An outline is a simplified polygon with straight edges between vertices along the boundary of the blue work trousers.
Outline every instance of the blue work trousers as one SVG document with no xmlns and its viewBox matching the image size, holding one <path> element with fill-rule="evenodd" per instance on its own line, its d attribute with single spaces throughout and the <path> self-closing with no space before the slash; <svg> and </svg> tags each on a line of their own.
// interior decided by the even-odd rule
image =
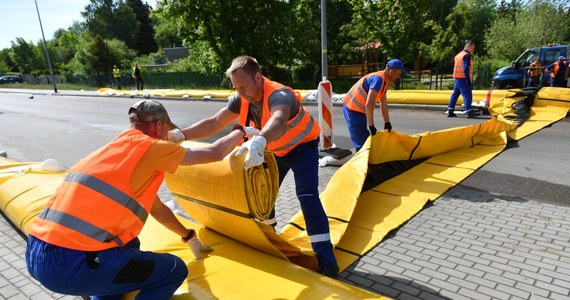
<svg viewBox="0 0 570 300">
<path fill-rule="evenodd" d="M 328 268 L 337 264 L 333 251 L 333 247 L 330 238 L 328 219 L 325 212 L 319 197 L 318 186 L 318 139 L 299 145 L 283 157 L 275 156 L 278 165 L 279 175 L 279 184 L 281 185 L 289 170 L 292 170 L 294 175 L 296 196 L 299 200 L 307 228 L 306 229 L 311 242 L 312 247 L 317 256 L 319 267 Z M 274 217 L 274 211 L 271 216 Z"/>
<path fill-rule="evenodd" d="M 91 299 L 121 299 L 122 295 L 128 292 L 140 290 L 135 299 L 169 299 L 188 275 L 187 265 L 179 258 L 173 255 L 141 251 L 137 248 L 140 244 L 137 239 L 124 246 L 96 252 L 87 252 L 69 249 L 49 244 L 30 235 L 27 242 L 26 262 L 29 273 L 44 286 L 52 291 L 66 295 L 89 296 L 95 296 Z"/>
<path fill-rule="evenodd" d="M 464 78 L 455 78 L 454 83 L 454 89 L 450 97 L 448 107 L 448 111 L 454 112 L 455 107 L 458 99 L 460 95 L 463 96 L 463 106 L 466 113 L 470 112 L 472 108 L 472 85 L 468 83 L 468 81 Z"/>
<path fill-rule="evenodd" d="M 368 127 L 366 116 L 364 113 L 353 111 L 348 108 L 344 103 L 343 106 L 343 113 L 349 132 L 353 146 L 355 147 L 357 152 L 361 149 L 364 143 L 370 134 Z"/>
</svg>

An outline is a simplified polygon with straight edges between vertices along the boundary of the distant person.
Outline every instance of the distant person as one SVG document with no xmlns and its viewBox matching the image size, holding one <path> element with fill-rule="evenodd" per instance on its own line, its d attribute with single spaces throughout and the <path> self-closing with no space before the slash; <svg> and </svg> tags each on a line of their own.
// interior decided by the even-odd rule
<svg viewBox="0 0 570 300">
<path fill-rule="evenodd" d="M 84 158 L 73 166 L 43 210 L 31 225 L 26 250 L 26 265 L 29 273 L 49 290 L 62 294 L 82 296 L 89 295 L 96 299 L 121 299 L 121 295 L 139 289 L 136 299 L 169 299 L 188 275 L 188 266 L 179 257 L 166 253 L 158 253 L 139 250 L 140 243 L 138 236 L 150 214 L 167 229 L 181 237 L 181 243 L 187 243 L 197 260 L 201 257 L 200 251 L 213 251 L 200 242 L 194 230 L 186 228 L 166 205 L 162 203 L 157 194 L 166 172 L 174 173 L 179 165 L 190 165 L 219 161 L 229 154 L 246 135 L 243 127 L 237 126 L 227 135 L 208 146 L 186 148 L 168 141 L 168 131 L 175 127 L 161 103 L 151 100 L 144 100 L 136 103 L 128 109 L 130 127 L 107 144 Z"/>
<path fill-rule="evenodd" d="M 132 76 L 134 79 L 136 84 L 137 90 L 141 90 L 141 92 L 144 88 L 144 81 L 142 75 L 141 69 L 140 69 L 138 64 L 135 64 L 134 68 L 133 66 Z"/>
<path fill-rule="evenodd" d="M 475 43 L 472 41 L 467 41 L 463 50 L 456 55 L 454 59 L 454 68 L 453 72 L 454 84 L 454 89 L 449 99 L 447 114 L 448 117 L 457 117 L 454 112 L 457 100 L 461 94 L 463 97 L 463 107 L 468 118 L 472 118 L 476 116 L 473 110 L 472 112 L 473 64 L 472 56 L 475 49 Z"/>
<path fill-rule="evenodd" d="M 115 84 L 118 90 L 120 90 L 122 89 L 121 84 L 121 70 L 116 66 L 118 65 L 114 65 L 113 68 L 113 77 L 115 81 Z"/>
<path fill-rule="evenodd" d="M 545 72 L 550 70 L 550 87 L 567 87 L 568 71 L 568 64 L 565 56 L 560 56 L 557 61 L 551 64 L 545 68 Z"/>
<path fill-rule="evenodd" d="M 377 131 L 374 121 L 374 108 L 376 103 L 380 102 L 380 106 L 384 122 L 384 130 L 390 131 L 392 127 L 389 116 L 386 95 L 389 83 L 394 83 L 400 78 L 402 74 L 407 74 L 403 63 L 398 59 L 392 59 L 386 64 L 386 68 L 382 71 L 373 72 L 365 75 L 356 82 L 343 99 L 343 114 L 348 127 L 353 146 L 359 151 L 369 135 L 375 135 Z"/>
<path fill-rule="evenodd" d="M 536 58 L 529 66 L 528 74 L 529 78 L 528 87 L 540 87 L 541 84 L 542 66 L 540 63 L 540 58 L 538 55 Z"/>
</svg>

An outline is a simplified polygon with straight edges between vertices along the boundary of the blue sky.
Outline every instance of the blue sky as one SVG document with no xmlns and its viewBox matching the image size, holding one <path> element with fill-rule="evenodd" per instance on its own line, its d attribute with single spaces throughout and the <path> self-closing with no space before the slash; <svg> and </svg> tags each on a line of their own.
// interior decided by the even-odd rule
<svg viewBox="0 0 570 300">
<path fill-rule="evenodd" d="M 40 41 L 42 37 L 34 0 L 0 0 L 0 49 L 11 47 L 11 41 L 15 41 L 17 37 L 21 37 L 28 41 L 36 42 Z M 61 28 L 66 29 L 73 24 L 73 21 L 84 21 L 80 13 L 84 10 L 85 6 L 89 4 L 91 0 L 37 0 L 45 36 L 46 40 L 52 39 L 55 31 Z M 147 1 L 142 1 L 154 6 L 155 2 L 154 0 Z"/>
</svg>

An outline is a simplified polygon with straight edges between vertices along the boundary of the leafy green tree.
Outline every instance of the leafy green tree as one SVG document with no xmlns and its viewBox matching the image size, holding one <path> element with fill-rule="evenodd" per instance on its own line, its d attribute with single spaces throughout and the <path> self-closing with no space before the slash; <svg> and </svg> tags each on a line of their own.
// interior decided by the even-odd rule
<svg viewBox="0 0 570 300">
<path fill-rule="evenodd" d="M 160 1 L 158 5 L 162 17 L 176 20 L 178 28 L 180 28 L 180 36 L 189 47 L 196 43 L 201 47 L 207 47 L 205 57 L 196 52 L 197 63 L 203 69 L 211 69 L 213 64 L 216 69 L 216 73 L 220 74 L 236 56 L 247 54 L 257 58 L 265 72 L 270 74 L 279 64 L 291 65 L 293 58 L 290 53 L 295 47 L 295 41 L 291 34 L 294 18 L 291 12 L 292 2 L 278 1 L 252 0 L 247 2 L 236 0 L 197 1 L 185 0 Z M 215 55 L 212 62 L 211 55 Z M 192 57 L 196 54 L 192 52 Z"/>
<path fill-rule="evenodd" d="M 567 42 L 570 35 L 570 27 L 568 26 L 569 8 L 557 4 L 552 1 L 540 0 L 542 1 L 535 1 L 515 12 L 514 18 L 497 18 L 487 32 L 485 43 L 491 57 L 498 59 L 514 60 L 519 55 L 527 48 L 532 47 L 536 47 L 549 42 L 562 43 Z M 558 20 L 562 23 L 554 22 L 553 20 Z"/>
<path fill-rule="evenodd" d="M 90 66 L 91 70 L 93 70 L 95 78 L 97 85 L 101 86 L 105 83 L 108 76 L 110 74 L 115 60 L 110 49 L 100 35 L 97 35 L 89 46 L 87 57 L 87 62 Z"/>
<path fill-rule="evenodd" d="M 133 11 L 135 13 L 137 22 L 136 23 L 137 30 L 136 31 L 136 39 L 134 48 L 138 54 L 149 54 L 158 50 L 158 47 L 154 37 L 155 31 L 154 33 L 153 23 L 150 17 L 151 8 L 148 4 L 144 3 L 140 0 L 127 0 L 127 4 Z"/>
<path fill-rule="evenodd" d="M 136 15 L 132 8 L 121 0 L 117 1 L 113 0 L 90 0 L 91 2 L 85 7 L 85 11 L 81 13 L 85 20 L 85 28 L 94 36 L 99 35 L 105 39 L 111 39 L 116 38 L 125 42 L 130 48 L 134 48 L 136 44 L 138 27 Z"/>
<path fill-rule="evenodd" d="M 11 58 L 21 73 L 25 74 L 37 69 L 43 69 L 45 59 L 42 59 L 43 48 L 38 49 L 33 43 L 29 43 L 19 36 L 14 43 L 14 41 L 11 42 L 12 46 Z"/>
<path fill-rule="evenodd" d="M 162 18 L 161 15 L 153 12 L 151 15 L 153 21 L 155 34 L 154 37 L 158 46 L 161 48 L 178 47 L 183 45 L 183 42 L 179 35 L 177 23 L 175 19 L 169 18 Z"/>
</svg>

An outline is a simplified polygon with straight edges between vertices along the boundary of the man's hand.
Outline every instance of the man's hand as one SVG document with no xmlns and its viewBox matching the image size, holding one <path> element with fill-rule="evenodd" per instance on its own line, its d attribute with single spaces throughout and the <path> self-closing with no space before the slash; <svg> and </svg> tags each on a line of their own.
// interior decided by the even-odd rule
<svg viewBox="0 0 570 300">
<path fill-rule="evenodd" d="M 174 143 L 180 142 L 185 140 L 185 136 L 181 130 L 177 128 L 169 131 L 168 132 L 168 140 Z"/>
<path fill-rule="evenodd" d="M 370 135 L 373 136 L 377 133 L 377 130 L 375 126 L 373 125 L 369 125 L 368 128 L 369 126 Z"/>
<path fill-rule="evenodd" d="M 199 240 L 197 235 L 196 235 L 189 240 L 188 240 L 187 244 L 188 244 L 190 249 L 195 257 L 196 261 L 197 260 L 202 258 L 200 251 L 206 252 L 212 252 L 213 250 L 212 248 L 206 245 L 205 245 Z"/>
<path fill-rule="evenodd" d="M 256 135 L 250 140 L 242 144 L 241 148 L 234 154 L 237 156 L 243 154 L 247 149 L 249 154 L 246 159 L 244 168 L 246 170 L 252 167 L 260 165 L 264 162 L 264 150 L 266 146 L 267 142 L 265 138 L 260 135 Z"/>
<path fill-rule="evenodd" d="M 245 137 L 251 137 L 255 135 L 258 135 L 260 132 L 261 131 L 256 128 L 252 127 L 244 127 L 245 131 Z"/>
<path fill-rule="evenodd" d="M 384 124 L 384 128 L 386 131 L 387 129 L 389 133 L 392 129 L 392 126 L 390 122 L 385 122 Z"/>
</svg>

